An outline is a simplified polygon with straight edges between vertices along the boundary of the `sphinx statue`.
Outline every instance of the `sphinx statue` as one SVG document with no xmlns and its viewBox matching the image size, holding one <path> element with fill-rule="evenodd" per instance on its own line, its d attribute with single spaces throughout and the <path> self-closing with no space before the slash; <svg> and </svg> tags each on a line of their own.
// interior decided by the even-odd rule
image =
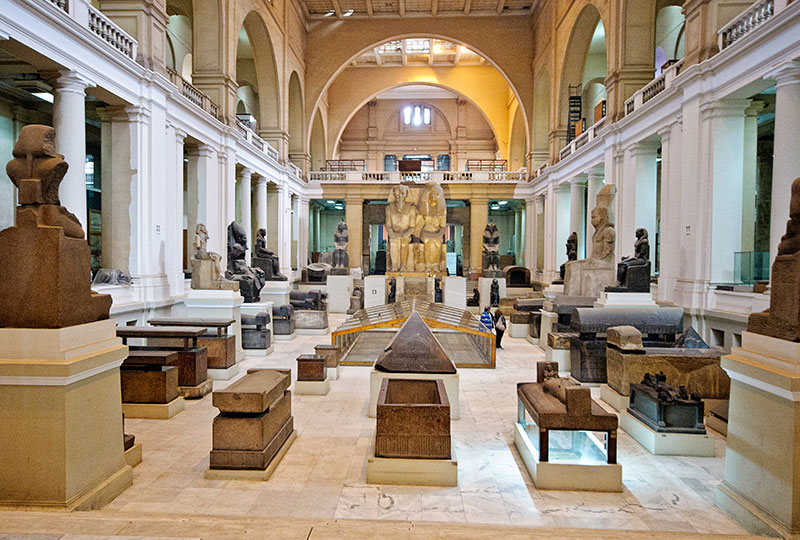
<svg viewBox="0 0 800 540">
<path fill-rule="evenodd" d="M 607 286 L 613 286 L 616 282 L 616 275 L 614 257 L 616 235 L 610 215 L 609 209 L 616 192 L 616 185 L 606 185 L 596 194 L 596 205 L 591 214 L 591 222 L 594 229 L 592 237 L 592 249 L 591 256 L 587 259 L 566 262 L 564 284 L 564 295 L 598 297 Z"/>
<path fill-rule="evenodd" d="M 0 327 L 25 328 L 61 328 L 93 322 L 108 318 L 112 300 L 110 296 L 97 294 L 91 290 L 90 249 L 78 218 L 61 205 L 59 197 L 59 186 L 69 166 L 55 149 L 56 132 L 52 127 L 41 125 L 29 125 L 22 128 L 12 152 L 14 158 L 7 164 L 7 174 L 18 190 L 18 206 L 16 210 L 16 225 L 0 231 Z"/>
<path fill-rule="evenodd" d="M 499 246 L 500 236 L 496 224 L 489 222 L 485 227 L 482 241 L 483 245 L 483 269 L 482 273 L 483 277 L 492 278 L 501 278 L 505 276 L 500 266 Z"/>
<path fill-rule="evenodd" d="M 196 227 L 193 245 L 195 252 L 191 261 L 192 275 L 191 284 L 191 288 L 197 290 L 239 290 L 239 283 L 226 279 L 222 273 L 220 267 L 221 255 L 207 250 L 207 243 L 209 236 L 206 226 L 200 222 Z"/>
<path fill-rule="evenodd" d="M 343 221 L 338 224 L 336 232 L 334 234 L 334 243 L 335 249 L 333 253 L 333 266 L 330 273 L 333 275 L 347 275 L 349 272 L 349 257 L 347 250 L 349 239 L 349 233 L 347 224 Z"/>
<path fill-rule="evenodd" d="M 388 207 L 386 213 L 386 229 L 389 240 L 389 271 L 393 272 L 408 271 L 416 271 L 415 248 L 411 248 L 412 235 L 417 225 L 417 210 L 413 195 L 407 185 L 394 185 L 390 190 L 388 198 Z"/>
<path fill-rule="evenodd" d="M 419 206 L 415 236 L 423 242 L 423 248 L 422 265 L 417 265 L 417 271 L 442 272 L 446 271 L 446 246 L 444 242 L 444 235 L 447 222 L 446 213 L 446 202 L 443 189 L 438 184 L 431 182 L 426 185 L 422 194 Z"/>
<path fill-rule="evenodd" d="M 261 228 L 257 231 L 256 244 L 252 259 L 252 265 L 262 270 L 264 273 L 266 281 L 286 281 L 289 279 L 280 272 L 280 264 L 278 255 L 267 248 L 266 229 Z"/>
<path fill-rule="evenodd" d="M 260 292 L 266 282 L 264 270 L 248 266 L 245 260 L 247 248 L 247 235 L 244 229 L 234 221 L 228 226 L 228 268 L 224 276 L 230 280 L 237 281 L 245 303 L 251 303 L 260 301 Z"/>
</svg>

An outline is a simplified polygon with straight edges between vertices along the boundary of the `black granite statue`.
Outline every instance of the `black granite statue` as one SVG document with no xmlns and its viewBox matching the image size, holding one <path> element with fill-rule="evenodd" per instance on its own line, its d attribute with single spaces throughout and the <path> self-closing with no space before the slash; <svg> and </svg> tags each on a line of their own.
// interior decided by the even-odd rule
<svg viewBox="0 0 800 540">
<path fill-rule="evenodd" d="M 491 284 L 490 291 L 490 307 L 498 307 L 500 300 L 500 292 L 499 283 L 497 279 L 493 279 Z"/>
<path fill-rule="evenodd" d="M 577 233 L 573 231 L 569 236 L 566 243 L 567 262 L 577 260 L 578 238 Z M 562 283 L 565 275 L 566 262 L 560 266 L 560 274 Z"/>
<path fill-rule="evenodd" d="M 472 297 L 467 299 L 467 306 L 478 307 L 480 304 L 479 299 L 480 301 L 480 294 L 478 289 L 474 287 Z"/>
<path fill-rule="evenodd" d="M 246 303 L 258 302 L 260 298 L 260 292 L 266 281 L 263 269 L 248 266 L 245 260 L 247 245 L 247 235 L 244 229 L 234 221 L 228 226 L 228 268 L 225 274 L 226 279 L 239 282 L 239 289 Z"/>
<path fill-rule="evenodd" d="M 387 299 L 387 303 L 394 303 L 396 300 L 396 289 L 397 287 L 396 278 L 392 277 L 389 282 L 389 291 Z"/>
<path fill-rule="evenodd" d="M 333 267 L 331 271 L 331 275 L 347 275 L 349 272 L 349 256 L 347 252 L 347 248 L 349 240 L 349 233 L 347 224 L 343 221 L 338 224 L 336 232 L 334 234 L 334 243 L 335 249 L 333 253 Z"/>
<path fill-rule="evenodd" d="M 260 268 L 264 272 L 266 281 L 287 281 L 287 277 L 280 273 L 280 269 L 279 256 L 267 248 L 266 235 L 266 229 L 260 228 L 257 234 L 256 243 L 252 261 L 253 266 Z"/>
<path fill-rule="evenodd" d="M 326 304 L 327 294 L 317 290 L 313 290 L 306 292 L 292 290 L 294 291 L 290 291 L 290 305 L 296 310 L 306 310 L 325 311 L 327 306 Z"/>
<path fill-rule="evenodd" d="M 650 253 L 648 234 L 647 230 L 643 228 L 636 229 L 636 241 L 634 245 L 635 253 L 633 257 L 629 257 L 623 258 L 617 266 L 617 277 L 618 285 L 613 287 L 606 287 L 606 292 L 629 292 L 646 293 L 650 292 L 650 284 L 651 264 L 649 259 Z"/>
<path fill-rule="evenodd" d="M 499 278 L 503 277 L 500 260 L 499 249 L 500 236 L 496 224 L 491 222 L 486 225 L 482 241 L 483 247 L 484 266 L 482 271 L 483 277 L 494 278 Z"/>
<path fill-rule="evenodd" d="M 437 303 L 443 303 L 443 295 L 441 278 L 436 275 L 434 285 L 434 301 Z"/>
</svg>

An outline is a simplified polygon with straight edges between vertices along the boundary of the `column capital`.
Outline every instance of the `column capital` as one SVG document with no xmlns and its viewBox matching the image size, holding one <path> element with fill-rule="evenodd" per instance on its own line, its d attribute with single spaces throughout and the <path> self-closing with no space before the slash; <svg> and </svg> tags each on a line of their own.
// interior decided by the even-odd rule
<svg viewBox="0 0 800 540">
<path fill-rule="evenodd" d="M 554 186 L 554 191 L 557 193 L 569 193 L 570 189 L 571 189 L 570 182 L 566 181 L 565 181 Z"/>
<path fill-rule="evenodd" d="M 604 180 L 605 176 L 605 172 L 603 168 L 592 168 L 587 171 L 587 181 L 591 182 L 598 179 Z"/>
<path fill-rule="evenodd" d="M 538 202 L 542 202 L 546 200 L 547 196 L 547 192 L 542 192 L 540 193 L 539 193 L 534 196 L 534 200 Z"/>
<path fill-rule="evenodd" d="M 767 74 L 765 78 L 776 80 L 776 88 L 782 86 L 800 83 L 800 61 L 793 60 L 785 63 L 780 66 L 773 71 Z"/>
<path fill-rule="evenodd" d="M 627 147 L 626 151 L 630 152 L 632 156 L 647 155 L 653 155 L 657 152 L 660 145 L 660 141 L 639 141 Z"/>
<path fill-rule="evenodd" d="M 244 180 L 250 177 L 252 177 L 253 174 L 253 170 L 247 167 L 244 166 L 238 171 L 237 176 L 238 176 L 240 180 Z"/>
<path fill-rule="evenodd" d="M 203 143 L 199 143 L 196 147 L 190 148 L 186 151 L 189 156 L 205 158 L 211 158 L 215 152 L 215 149 L 210 145 Z"/>
<path fill-rule="evenodd" d="M 587 174 L 579 174 L 569 180 L 570 186 L 581 187 L 585 187 L 587 183 Z"/>
<path fill-rule="evenodd" d="M 702 104 L 700 108 L 701 116 L 710 116 L 711 118 L 736 117 L 743 117 L 746 109 L 751 106 L 752 100 L 748 99 L 724 99 L 712 101 Z"/>
<path fill-rule="evenodd" d="M 754 100 L 751 104 L 745 111 L 745 115 L 751 117 L 757 117 L 758 113 L 766 107 L 766 103 L 762 101 Z"/>
<path fill-rule="evenodd" d="M 72 70 L 61 70 L 55 74 L 50 80 L 57 92 L 74 93 L 84 95 L 86 88 L 94 86 L 88 79 L 77 72 Z"/>
<path fill-rule="evenodd" d="M 175 133 L 176 141 L 179 142 L 183 143 L 184 139 L 188 136 L 188 133 L 179 127 L 173 125 L 173 126 Z"/>
<path fill-rule="evenodd" d="M 256 185 L 260 187 L 262 186 L 266 187 L 267 182 L 267 178 L 263 176 L 257 175 L 256 176 Z"/>
</svg>

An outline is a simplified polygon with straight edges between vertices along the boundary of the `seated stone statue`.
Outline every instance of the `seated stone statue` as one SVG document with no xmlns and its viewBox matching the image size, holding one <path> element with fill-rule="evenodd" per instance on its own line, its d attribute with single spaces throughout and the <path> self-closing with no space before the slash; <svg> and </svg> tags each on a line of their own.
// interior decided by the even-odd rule
<svg viewBox="0 0 800 540">
<path fill-rule="evenodd" d="M 307 291 L 309 292 L 297 291 L 290 291 L 290 305 L 296 310 L 311 310 L 322 311 L 326 310 L 326 294 L 318 290 Z"/>
<path fill-rule="evenodd" d="M 647 230 L 643 228 L 636 229 L 635 256 L 623 258 L 617 265 L 617 279 L 618 285 L 606 287 L 606 292 L 636 292 L 645 293 L 650 292 L 650 284 L 651 264 L 649 260 L 650 253 L 650 249 Z"/>
<path fill-rule="evenodd" d="M 480 305 L 479 298 L 480 300 L 480 294 L 478 289 L 474 287 L 472 297 L 467 299 L 467 306 L 475 307 Z"/>
<path fill-rule="evenodd" d="M 501 267 L 499 251 L 499 244 L 500 238 L 498 229 L 496 224 L 490 222 L 486 226 L 484 231 L 483 240 L 484 260 L 483 277 L 496 278 L 504 277 Z"/>
<path fill-rule="evenodd" d="M 267 248 L 266 233 L 266 229 L 260 228 L 257 233 L 255 249 L 252 260 L 252 266 L 260 268 L 264 273 L 266 281 L 286 281 L 289 279 L 280 272 L 280 264 L 278 255 Z"/>
<path fill-rule="evenodd" d="M 578 240 L 577 233 L 573 231 L 569 236 L 566 242 L 566 246 L 567 262 L 577 260 L 577 256 Z M 566 262 L 560 266 L 560 278 L 561 282 L 563 282 L 565 275 Z"/>
<path fill-rule="evenodd" d="M 239 283 L 226 279 L 223 275 L 220 268 L 221 256 L 216 253 L 207 251 L 207 242 L 209 237 L 207 229 L 204 224 L 200 223 L 196 225 L 195 239 L 193 245 L 195 252 L 191 261 L 192 275 L 191 284 L 191 288 L 195 290 L 239 290 Z"/>
<path fill-rule="evenodd" d="M 346 312 L 346 314 L 351 315 L 355 313 L 359 310 L 363 308 L 363 292 L 361 287 L 354 287 L 353 293 L 350 298 L 350 308 Z"/>
<path fill-rule="evenodd" d="M 330 273 L 333 275 L 345 275 L 349 273 L 349 256 L 347 252 L 347 248 L 349 239 L 348 225 L 344 222 L 340 222 L 334 235 L 334 243 L 335 249 L 333 253 L 333 267 Z"/>
<path fill-rule="evenodd" d="M 225 275 L 227 279 L 239 282 L 240 290 L 246 303 L 258 302 L 260 298 L 260 292 L 266 281 L 264 272 L 259 268 L 254 268 L 247 265 L 245 258 L 247 247 L 247 236 L 245 230 L 235 221 L 228 226 L 228 269 Z"/>
</svg>

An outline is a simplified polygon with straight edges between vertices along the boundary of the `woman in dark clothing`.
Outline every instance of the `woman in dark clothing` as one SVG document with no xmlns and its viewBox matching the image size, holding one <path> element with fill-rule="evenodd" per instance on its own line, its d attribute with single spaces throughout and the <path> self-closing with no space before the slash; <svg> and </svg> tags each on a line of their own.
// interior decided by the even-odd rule
<svg viewBox="0 0 800 540">
<path fill-rule="evenodd" d="M 501 342 L 503 336 L 506 329 L 506 321 L 504 316 L 501 310 L 497 309 L 494 315 L 494 323 L 496 335 L 496 349 L 502 349 Z"/>
</svg>

